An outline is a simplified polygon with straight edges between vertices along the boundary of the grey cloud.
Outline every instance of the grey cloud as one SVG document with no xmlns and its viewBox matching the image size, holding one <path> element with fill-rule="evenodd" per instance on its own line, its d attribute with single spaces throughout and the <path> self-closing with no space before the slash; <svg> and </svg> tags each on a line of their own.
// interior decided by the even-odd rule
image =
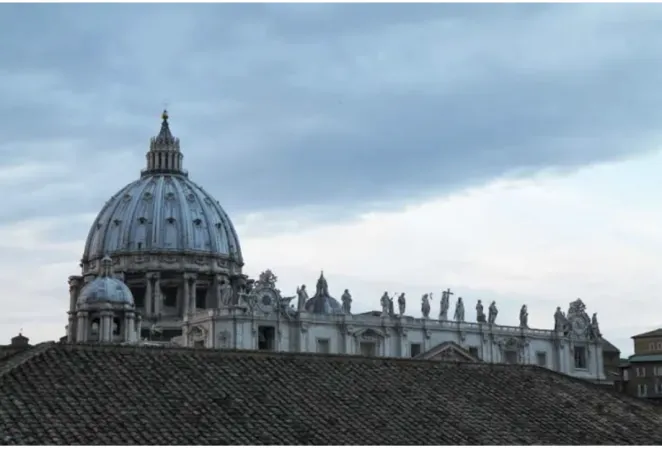
<svg viewBox="0 0 662 450">
<path fill-rule="evenodd" d="M 111 194 L 139 175 L 149 136 L 158 132 L 158 112 L 165 101 L 170 103 L 173 130 L 181 139 L 191 177 L 217 196 L 231 214 L 309 206 L 320 214 L 337 218 L 370 207 L 396 206 L 410 200 L 443 193 L 510 175 L 522 176 L 548 168 L 566 170 L 656 149 L 660 121 L 659 58 L 662 42 L 657 26 L 662 8 L 656 5 L 60 5 L 0 5 L 0 126 L 3 163 L 13 165 L 36 159 L 70 167 L 70 173 L 54 172 L 16 186 L 0 219 L 95 212 Z"/>
</svg>

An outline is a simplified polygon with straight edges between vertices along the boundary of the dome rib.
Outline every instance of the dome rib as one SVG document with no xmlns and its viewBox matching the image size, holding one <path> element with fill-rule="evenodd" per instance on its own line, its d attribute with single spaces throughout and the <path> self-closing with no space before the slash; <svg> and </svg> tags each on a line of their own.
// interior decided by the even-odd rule
<svg viewBox="0 0 662 450">
<path fill-rule="evenodd" d="M 113 196 L 96 218 L 88 236 L 83 257 L 84 262 L 102 258 L 106 254 L 146 251 L 158 252 L 187 251 L 216 254 L 243 263 L 239 241 L 234 227 L 230 219 L 218 202 L 203 189 L 185 177 L 174 174 L 154 174 L 130 183 Z M 195 210 L 205 222 L 206 231 L 194 230 Z M 147 226 L 143 247 L 138 248 L 138 231 L 140 226 Z M 138 218 L 144 216 L 152 224 L 140 224 Z M 167 236 L 169 226 L 174 227 L 175 236 Z M 176 221 L 172 224 L 166 224 L 170 214 Z M 203 242 L 197 242 L 195 237 L 202 237 Z M 174 193 L 173 197 L 168 197 L 169 192 Z M 168 203 L 173 203 L 171 212 Z M 220 228 L 215 225 L 220 222 Z"/>
<path fill-rule="evenodd" d="M 165 110 L 162 116 L 163 120 L 159 134 L 150 140 L 150 149 L 147 154 L 147 168 L 141 172 L 141 177 L 118 191 L 103 207 L 93 223 L 86 242 L 83 263 L 100 259 L 109 254 L 143 252 L 159 253 L 190 252 L 217 255 L 241 265 L 243 261 L 239 240 L 232 222 L 219 203 L 200 186 L 190 180 L 181 166 L 183 155 L 180 150 L 179 139 L 172 135 L 168 122 L 168 114 Z M 146 222 L 138 220 L 144 216 Z"/>
</svg>

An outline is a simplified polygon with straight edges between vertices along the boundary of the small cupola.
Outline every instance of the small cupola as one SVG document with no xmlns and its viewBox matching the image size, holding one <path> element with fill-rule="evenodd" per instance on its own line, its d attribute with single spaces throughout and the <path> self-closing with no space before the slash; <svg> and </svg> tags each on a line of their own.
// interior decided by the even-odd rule
<svg viewBox="0 0 662 450">
<path fill-rule="evenodd" d="M 108 255 L 101 260 L 102 269 L 100 275 L 82 288 L 76 304 L 74 327 L 68 330 L 68 342 L 135 342 L 138 338 L 139 317 L 135 311 L 134 299 L 129 288 L 123 281 L 113 276 L 112 269 L 112 260 Z"/>
</svg>

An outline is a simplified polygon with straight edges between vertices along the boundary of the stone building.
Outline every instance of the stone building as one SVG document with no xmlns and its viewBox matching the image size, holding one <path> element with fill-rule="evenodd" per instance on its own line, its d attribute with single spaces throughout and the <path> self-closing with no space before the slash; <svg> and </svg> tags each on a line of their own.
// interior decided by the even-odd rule
<svg viewBox="0 0 662 450">
<path fill-rule="evenodd" d="M 321 273 L 311 297 L 303 284 L 293 296 L 283 295 L 277 287 L 277 277 L 267 269 L 254 281 L 242 272 L 244 262 L 238 237 L 230 219 L 217 200 L 190 179 L 184 168 L 180 141 L 171 134 L 168 116 L 164 111 L 160 133 L 151 139 L 146 158 L 146 166 L 139 179 L 122 188 L 106 203 L 93 223 L 87 239 L 81 263 L 82 274 L 69 277 L 70 301 L 67 340 L 71 343 L 104 341 L 124 342 L 163 341 L 186 347 L 260 349 L 288 352 L 309 352 L 407 358 L 462 359 L 498 363 L 535 365 L 594 381 L 604 380 L 603 343 L 595 313 L 591 319 L 582 300 L 571 301 L 566 314 L 559 308 L 550 318 L 550 329 L 529 328 L 527 305 L 522 306 L 518 325 L 501 324 L 496 303 L 468 305 L 449 290 L 440 293 L 438 315 L 431 315 L 434 294 L 424 293 L 414 308 L 410 296 L 384 293 L 379 301 L 381 311 L 353 312 L 351 292 L 346 288 L 338 301 L 333 296 L 326 277 Z"/>
<path fill-rule="evenodd" d="M 29 343 L 29 338 L 28 338 L 20 333 L 18 335 L 12 338 L 9 345 L 0 345 L 0 359 L 11 356 L 22 351 L 31 347 Z"/>
<path fill-rule="evenodd" d="M 656 329 L 632 337 L 634 346 L 634 354 L 627 359 L 622 361 L 620 369 L 620 379 L 617 383 L 618 389 L 631 395 L 643 398 L 662 400 L 662 329 Z"/>
</svg>

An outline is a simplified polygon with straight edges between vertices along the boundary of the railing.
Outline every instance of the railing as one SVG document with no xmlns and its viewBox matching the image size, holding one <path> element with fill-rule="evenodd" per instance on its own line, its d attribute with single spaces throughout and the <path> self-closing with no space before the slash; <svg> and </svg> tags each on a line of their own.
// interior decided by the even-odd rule
<svg viewBox="0 0 662 450">
<path fill-rule="evenodd" d="M 427 318 L 417 318 L 409 316 L 388 316 L 354 315 L 339 316 L 316 314 L 318 315 L 307 314 L 313 323 L 326 323 L 331 324 L 341 322 L 351 326 L 375 327 L 382 326 L 395 327 L 402 326 L 412 329 L 426 329 L 432 331 L 460 331 L 472 333 L 489 333 L 500 334 L 521 335 L 550 338 L 556 335 L 555 331 L 546 329 L 527 328 L 516 326 L 471 322 L 458 322 L 453 320 L 441 321 L 437 319 Z"/>
</svg>

